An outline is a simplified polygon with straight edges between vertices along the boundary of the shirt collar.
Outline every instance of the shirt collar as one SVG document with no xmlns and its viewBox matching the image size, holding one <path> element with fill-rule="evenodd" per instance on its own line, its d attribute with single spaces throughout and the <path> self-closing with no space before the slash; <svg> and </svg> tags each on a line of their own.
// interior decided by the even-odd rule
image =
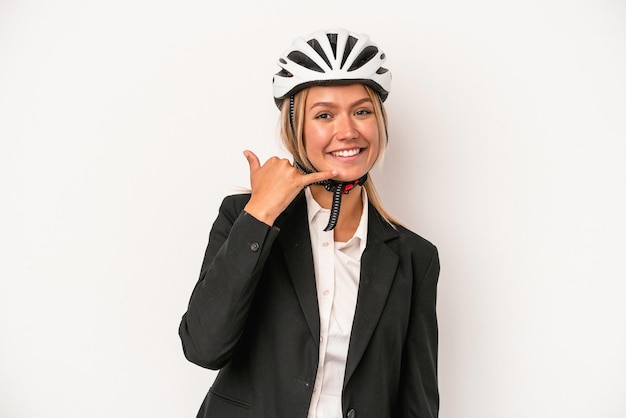
<svg viewBox="0 0 626 418">
<path fill-rule="evenodd" d="M 322 208 L 313 197 L 309 187 L 305 188 L 305 194 L 307 205 L 307 211 L 309 224 L 321 232 L 322 232 L 328 221 L 330 214 L 330 210 Z M 349 245 L 353 240 L 358 239 L 360 250 L 361 253 L 365 248 L 367 239 L 368 219 L 368 200 L 366 191 L 364 187 L 361 187 L 361 192 L 363 208 L 360 221 L 354 235 L 346 244 Z"/>
</svg>

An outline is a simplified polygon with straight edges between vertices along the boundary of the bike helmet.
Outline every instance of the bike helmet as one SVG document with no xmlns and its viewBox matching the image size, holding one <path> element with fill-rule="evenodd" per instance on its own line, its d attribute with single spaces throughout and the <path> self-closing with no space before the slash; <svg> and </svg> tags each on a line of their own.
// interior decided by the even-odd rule
<svg viewBox="0 0 626 418">
<path fill-rule="evenodd" d="M 379 95 L 382 102 L 386 99 L 390 90 L 391 72 L 382 66 L 386 59 L 384 52 L 364 34 L 357 34 L 344 29 L 318 30 L 306 37 L 296 38 L 289 49 L 282 54 L 278 61 L 281 70 L 273 77 L 273 93 L 276 104 L 280 108 L 283 99 L 291 96 L 303 89 L 315 85 L 337 85 L 357 83 L 363 83 L 374 89 Z"/>
</svg>

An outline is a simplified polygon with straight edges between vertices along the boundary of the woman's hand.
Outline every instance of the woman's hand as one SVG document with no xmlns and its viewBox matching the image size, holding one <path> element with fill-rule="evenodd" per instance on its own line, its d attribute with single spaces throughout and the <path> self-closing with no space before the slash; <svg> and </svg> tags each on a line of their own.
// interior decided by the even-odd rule
<svg viewBox="0 0 626 418">
<path fill-rule="evenodd" d="M 310 184 L 328 179 L 338 174 L 334 171 L 328 171 L 305 174 L 297 169 L 286 159 L 281 159 L 275 156 L 270 158 L 262 166 L 256 155 L 251 151 L 245 150 L 244 155 L 248 161 L 250 169 L 251 197 L 244 210 L 259 220 L 271 226 L 275 220 L 287 207 L 304 187 Z"/>
</svg>

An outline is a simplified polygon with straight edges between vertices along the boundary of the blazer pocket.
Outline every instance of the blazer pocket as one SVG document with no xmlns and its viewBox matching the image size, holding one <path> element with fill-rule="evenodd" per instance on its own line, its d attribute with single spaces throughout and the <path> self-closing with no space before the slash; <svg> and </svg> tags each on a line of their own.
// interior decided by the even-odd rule
<svg viewBox="0 0 626 418">
<path fill-rule="evenodd" d="M 222 410 L 223 406 L 228 408 L 223 411 L 233 411 L 233 408 L 237 408 L 240 410 L 245 410 L 249 411 L 252 409 L 252 405 L 239 399 L 235 399 L 224 394 L 217 392 L 211 388 L 209 391 L 209 397 L 213 399 L 209 399 L 209 410 Z"/>
</svg>

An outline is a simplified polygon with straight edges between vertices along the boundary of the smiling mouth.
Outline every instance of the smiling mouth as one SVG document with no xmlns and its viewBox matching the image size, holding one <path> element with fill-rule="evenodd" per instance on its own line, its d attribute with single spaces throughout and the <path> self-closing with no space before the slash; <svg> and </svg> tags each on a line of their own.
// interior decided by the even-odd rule
<svg viewBox="0 0 626 418">
<path fill-rule="evenodd" d="M 332 152 L 330 154 L 337 157 L 350 157 L 356 155 L 360 153 L 362 149 L 360 148 L 354 148 L 356 149 L 344 150 L 343 150 Z"/>
</svg>

